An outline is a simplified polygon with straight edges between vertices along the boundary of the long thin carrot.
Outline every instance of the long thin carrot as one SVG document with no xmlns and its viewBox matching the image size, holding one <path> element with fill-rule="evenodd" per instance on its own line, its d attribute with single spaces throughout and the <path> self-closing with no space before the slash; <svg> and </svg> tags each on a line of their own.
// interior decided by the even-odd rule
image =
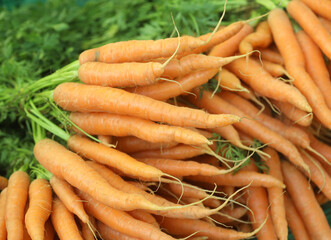
<svg viewBox="0 0 331 240">
<path fill-rule="evenodd" d="M 28 196 L 30 180 L 29 176 L 26 172 L 22 171 L 15 171 L 10 177 L 8 182 L 6 202 L 6 215 L 5 222 L 6 220 L 7 238 L 10 239 L 22 239 L 24 232 L 24 218 L 25 208 Z"/>
<path fill-rule="evenodd" d="M 246 36 L 241 42 L 239 46 L 239 50 L 241 54 L 244 54 L 252 51 L 258 47 L 265 48 L 267 48 L 272 42 L 272 38 L 271 31 L 270 29 L 267 21 L 263 21 L 256 27 L 256 31 Z"/>
<path fill-rule="evenodd" d="M 6 202 L 7 192 L 7 188 L 5 188 L 0 194 L 0 240 L 6 240 L 7 238 L 6 221 L 5 222 L 6 208 Z"/>
<path fill-rule="evenodd" d="M 311 112 L 312 111 L 305 97 L 294 87 L 285 83 L 278 79 L 273 78 L 268 72 L 261 68 L 260 64 L 252 59 L 247 60 L 243 59 L 238 59 L 227 65 L 227 67 L 241 79 L 253 88 L 256 93 L 257 91 L 260 95 L 281 101 L 288 102 L 294 105 L 300 109 L 307 112 Z M 263 84 L 260 84 L 262 80 Z"/>
<path fill-rule="evenodd" d="M 52 190 L 50 185 L 48 181 L 44 179 L 37 179 L 32 181 L 29 188 L 29 206 L 27 211 L 25 215 L 25 223 L 27 230 L 29 234 L 32 239 L 36 239 L 42 240 L 44 237 L 45 223 L 49 217 L 51 213 L 52 209 Z"/>
<path fill-rule="evenodd" d="M 285 194 L 284 198 L 285 202 L 286 212 L 286 216 L 288 223 L 290 229 L 295 239 L 310 240 L 310 237 L 308 233 L 304 223 L 299 214 L 288 194 Z"/>
<path fill-rule="evenodd" d="M 322 94 L 309 75 L 305 70 L 305 63 L 304 56 L 297 40 L 294 33 L 291 23 L 288 17 L 284 11 L 280 9 L 273 9 L 268 16 L 268 21 L 271 28 L 273 34 L 274 40 L 281 53 L 283 57 L 285 62 L 285 66 L 287 70 L 294 80 L 293 83 L 307 99 L 309 103 L 313 110 L 313 112 L 317 117 L 326 127 L 331 128 L 331 110 L 329 110 L 325 102 Z"/>
<path fill-rule="evenodd" d="M 331 5 L 330 1 L 326 0 L 321 0 L 317 1 L 311 0 L 300 0 L 303 2 L 310 8 L 319 15 L 320 15 L 331 20 L 330 11 L 331 13 Z"/>
<path fill-rule="evenodd" d="M 271 188 L 267 188 L 268 196 L 270 204 L 270 212 L 272 221 L 274 225 L 275 230 L 277 237 L 281 240 L 288 240 L 288 226 L 286 218 L 286 210 L 284 200 L 284 194 L 283 189 L 275 187 Z M 269 174 L 283 182 L 280 160 L 278 155 L 276 151 L 268 147 L 263 150 L 271 156 L 269 160 L 268 158 L 267 164 L 269 167 Z"/>
<path fill-rule="evenodd" d="M 120 240 L 140 240 L 137 238 L 128 236 L 113 229 L 106 225 L 102 222 L 101 221 L 97 221 L 97 227 L 98 231 L 101 235 L 103 240 L 115 240 L 113 239 Z"/>
<path fill-rule="evenodd" d="M 61 240 L 73 239 L 76 240 L 83 240 L 82 236 L 81 236 L 74 218 L 74 216 L 56 196 L 53 201 L 53 204 L 51 217 L 52 223 L 54 227 L 57 234 Z"/>
<path fill-rule="evenodd" d="M 303 220 L 308 231 L 312 239 L 317 239 L 321 240 L 326 239 L 331 239 L 331 231 L 327 220 L 325 215 L 323 211 L 319 205 L 316 199 L 313 191 L 304 175 L 291 164 L 283 160 L 282 165 L 282 170 L 285 183 L 288 191 L 292 199 L 294 204 Z"/>
<path fill-rule="evenodd" d="M 126 92 L 120 89 L 110 88 L 98 86 L 93 86 L 76 83 L 65 83 L 60 85 L 54 90 L 53 97 L 55 102 L 68 111 L 95 112 L 107 112 L 134 116 L 155 121 L 166 122 L 173 125 L 184 126 L 207 128 L 210 127 L 217 127 L 231 124 L 240 120 L 239 117 L 231 115 L 210 115 L 201 110 L 179 107 L 174 106 L 163 102 L 157 101 L 147 97 L 136 94 Z"/>
<path fill-rule="evenodd" d="M 153 209 L 157 210 L 166 209 L 150 202 L 140 195 L 136 194 L 128 194 L 118 190 L 109 185 L 106 180 L 102 178 L 99 174 L 86 164 L 84 160 L 76 154 L 68 150 L 60 144 L 50 139 L 43 139 L 36 144 L 34 148 L 34 154 L 37 160 L 47 169 L 57 177 L 65 180 L 73 186 L 78 188 L 94 196 L 97 200 L 115 208 L 127 210 L 142 209 Z M 49 154 L 53 152 L 57 154 Z"/>
<path fill-rule="evenodd" d="M 321 51 L 311 38 L 311 37 L 307 35 L 304 31 L 300 31 L 296 33 L 297 39 L 304 54 L 307 72 L 308 72 L 322 93 L 326 103 L 330 110 L 331 108 L 331 94 L 330 96 L 331 88 L 330 75 L 327 68 L 323 55 Z"/>
<path fill-rule="evenodd" d="M 303 161 L 296 147 L 292 143 L 281 136 L 277 132 L 272 131 L 256 121 L 248 120 L 248 119 L 252 118 L 248 115 L 246 115 L 241 111 L 232 105 L 223 100 L 217 95 L 211 98 L 212 94 L 208 91 L 203 91 L 201 95 L 202 95 L 200 100 L 195 99 L 191 98 L 190 100 L 199 107 L 204 108 L 210 112 L 217 113 L 230 113 L 235 114 L 239 116 L 249 118 L 247 119 L 243 119 L 240 123 L 236 123 L 234 126 L 244 132 L 250 135 L 264 143 L 266 143 L 289 158 L 292 162 L 298 165 L 303 167 L 305 170 L 309 171 L 308 167 Z M 199 94 L 198 90 L 196 89 L 195 93 Z"/>
<path fill-rule="evenodd" d="M 97 201 L 93 198 L 87 194 L 79 190 L 78 194 L 81 198 L 85 200 L 84 207 L 88 213 L 112 228 L 117 231 L 121 232 L 129 236 L 133 237 L 137 237 L 146 240 L 166 239 L 173 240 L 172 237 L 162 232 L 150 224 L 137 220 L 132 217 L 127 213 L 107 206 Z M 122 221 L 118 221 L 119 218 Z"/>
<path fill-rule="evenodd" d="M 7 178 L 0 176 L 0 190 L 2 190 L 7 187 L 8 183 L 8 182 Z"/>
<path fill-rule="evenodd" d="M 161 143 L 170 142 L 177 142 L 192 145 L 212 144 L 209 140 L 197 132 L 181 127 L 157 124 L 149 120 L 128 116 L 106 113 L 70 113 L 70 120 L 76 124 L 80 128 L 87 133 L 91 135 L 98 135 L 102 134 L 116 136 L 134 136 L 150 142 L 157 142 Z"/>
<path fill-rule="evenodd" d="M 238 50 L 240 42 L 249 34 L 253 32 L 253 29 L 249 24 L 245 23 L 241 30 L 234 35 L 232 37 L 221 43 L 212 48 L 208 55 L 211 56 L 226 57 L 234 55 L 234 53 Z"/>
</svg>

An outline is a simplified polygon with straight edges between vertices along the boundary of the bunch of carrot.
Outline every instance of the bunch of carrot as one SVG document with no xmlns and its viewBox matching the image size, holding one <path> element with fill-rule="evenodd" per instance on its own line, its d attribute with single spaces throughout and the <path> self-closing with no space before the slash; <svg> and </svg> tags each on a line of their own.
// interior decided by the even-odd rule
<svg viewBox="0 0 331 240">
<path fill-rule="evenodd" d="M 19 234 L 18 240 L 28 235 L 33 239 L 44 239 L 52 230 L 44 231 L 53 227 L 60 239 L 173 239 L 178 236 L 193 239 L 242 239 L 255 235 L 259 239 L 288 239 L 288 226 L 296 239 L 331 239 L 331 230 L 320 205 L 331 199 L 331 147 L 318 139 L 321 135 L 329 137 L 331 127 L 330 76 L 324 56 L 330 60 L 331 34 L 328 30 L 331 20 L 326 10 L 331 8 L 331 1 L 325 0 L 319 5 L 314 1 L 292 0 L 286 10 L 303 29 L 295 33 L 288 15 L 281 9 L 272 9 L 266 20 L 259 23 L 255 30 L 246 22 L 236 22 L 217 31 L 199 37 L 187 36 L 157 40 L 116 42 L 82 52 L 79 58 L 80 66 L 78 73 L 81 83 L 62 83 L 51 93 L 55 103 L 70 114 L 67 118 L 72 122 L 70 134 L 44 117 L 32 103 L 28 116 L 35 122 L 66 142 L 68 149 L 54 140 L 44 139 L 37 142 L 34 149 L 34 155 L 41 165 L 53 175 L 48 181 L 39 179 L 30 184 L 28 176 L 22 172 L 15 172 L 9 179 L 7 188 L 0 193 L 0 239 L 14 239 L 11 234 Z M 227 141 L 239 149 L 248 150 L 247 157 L 235 160 L 227 158 L 232 150 L 225 145 L 219 148 L 219 141 Z M 254 138 L 269 146 L 262 150 L 254 148 Z M 257 167 L 262 163 L 270 170 L 263 173 Z M 13 199 L 19 195 L 20 207 Z M 92 140 L 83 134 L 98 137 Z M 221 136 L 222 140 L 213 138 L 216 134 Z M 224 228 L 226 224 L 234 229 Z"/>
</svg>

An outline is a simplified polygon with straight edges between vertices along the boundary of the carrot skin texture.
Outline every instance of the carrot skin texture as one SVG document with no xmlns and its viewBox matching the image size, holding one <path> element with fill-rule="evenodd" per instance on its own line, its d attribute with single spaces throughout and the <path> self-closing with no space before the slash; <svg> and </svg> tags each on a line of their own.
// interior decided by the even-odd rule
<svg viewBox="0 0 331 240">
<path fill-rule="evenodd" d="M 52 207 L 52 190 L 50 185 L 48 181 L 44 179 L 37 179 L 32 181 L 30 185 L 29 192 L 29 206 L 27 211 L 25 215 L 25 224 L 28 232 L 31 238 L 35 240 L 43 240 L 44 234 L 45 223 L 49 217 L 51 213 Z"/>
<path fill-rule="evenodd" d="M 6 212 L 5 214 L 6 209 L 6 205 L 7 189 L 5 188 L 0 194 L 0 240 L 6 240 L 7 238 L 7 234 L 5 218 Z"/>
<path fill-rule="evenodd" d="M 97 201 L 87 194 L 79 190 L 78 195 L 83 199 L 87 201 L 83 204 L 87 212 L 102 222 L 115 230 L 123 233 L 129 236 L 136 237 L 147 240 L 166 239 L 173 240 L 172 237 L 162 232 L 150 224 L 137 220 L 132 217 L 127 213 L 119 210 L 114 209 L 103 204 Z M 119 218 L 123 221 L 118 221 Z M 129 221 L 132 224 L 128 224 Z"/>
<path fill-rule="evenodd" d="M 134 116 L 155 121 L 165 122 L 172 125 L 203 128 L 223 126 L 231 124 L 240 120 L 239 117 L 231 115 L 210 115 L 201 110 L 186 108 L 182 107 L 178 107 L 140 95 L 126 92 L 126 91 L 119 89 L 97 86 L 87 85 L 76 83 L 65 83 L 59 85 L 54 91 L 53 98 L 57 104 L 66 110 L 70 111 L 91 112 L 107 112 Z"/>
<path fill-rule="evenodd" d="M 81 113 L 71 113 L 69 117 L 77 126 L 90 135 L 99 135 L 126 136 L 132 135 L 150 142 L 178 142 L 190 145 L 210 144 L 209 140 L 200 134 L 189 129 L 173 126 L 158 124 L 151 121 L 130 116 L 126 116 L 106 113 Z"/>
<path fill-rule="evenodd" d="M 27 201 L 30 181 L 29 177 L 27 173 L 22 171 L 15 171 L 10 177 L 8 182 L 6 202 L 6 220 L 5 218 L 6 223 L 7 235 L 8 240 L 22 239 L 24 232 L 24 222 L 25 206 Z"/>
<path fill-rule="evenodd" d="M 330 21 L 331 19 L 330 13 L 331 11 L 331 5 L 330 1 L 326 0 L 321 0 L 317 1 L 311 0 L 300 0 L 303 2 L 317 14 L 329 19 Z"/>
<path fill-rule="evenodd" d="M 57 234 L 61 240 L 67 240 L 71 239 L 76 240 L 84 240 L 81 236 L 75 221 L 74 216 L 64 205 L 58 198 L 54 198 L 52 212 L 51 217 L 52 223 L 54 227 Z"/>
<path fill-rule="evenodd" d="M 98 232 L 103 236 L 101 237 L 105 240 L 115 240 L 113 239 L 120 240 L 140 240 L 137 238 L 131 237 L 121 233 L 117 231 L 116 231 L 103 223 L 104 222 L 98 221 L 97 222 L 97 226 Z"/>
<path fill-rule="evenodd" d="M 285 194 L 284 200 L 285 200 L 286 213 L 286 217 L 288 222 L 289 227 L 295 239 L 310 240 L 310 238 L 304 223 L 299 214 L 288 194 Z"/>
<path fill-rule="evenodd" d="M 141 210 L 134 210 L 127 213 L 131 214 L 130 215 L 136 219 L 150 224 L 158 229 L 159 229 L 159 226 L 157 222 L 153 216 L 149 213 L 145 211 Z"/>
<path fill-rule="evenodd" d="M 282 170 L 285 183 L 287 187 L 287 190 L 292 199 L 294 204 L 302 218 L 312 239 L 315 240 L 331 239 L 331 230 L 328 223 L 323 211 L 319 205 L 316 199 L 312 189 L 307 180 L 302 173 L 289 163 L 283 160 L 282 165 Z"/>
<path fill-rule="evenodd" d="M 132 195 L 124 193 L 114 188 L 108 184 L 106 180 L 101 177 L 98 173 L 89 166 L 86 163 L 83 159 L 76 154 L 68 150 L 60 144 L 50 139 L 43 139 L 36 144 L 34 148 L 34 154 L 37 160 L 47 169 L 57 177 L 65 180 L 73 186 L 84 191 L 94 196 L 98 200 L 109 206 L 112 206 L 120 209 L 129 210 L 150 208 L 154 208 L 158 209 L 158 207 L 154 205 L 141 196 L 133 193 Z M 55 152 L 58 154 L 52 155 L 48 154 L 51 152 Z"/>
<path fill-rule="evenodd" d="M 54 234 L 55 236 L 55 231 L 50 218 L 46 221 L 45 226 L 45 235 L 44 240 L 53 240 L 55 238 Z"/>
<path fill-rule="evenodd" d="M 2 190 L 8 186 L 8 182 L 7 178 L 0 176 L 0 190 Z"/>
<path fill-rule="evenodd" d="M 331 40 L 331 36 L 323 26 L 317 17 L 314 13 L 306 4 L 301 1 L 293 0 L 288 3 L 287 8 L 286 8 L 288 12 L 299 24 L 305 31 L 314 41 L 328 58 L 331 59 L 331 47 L 329 43 Z"/>
</svg>

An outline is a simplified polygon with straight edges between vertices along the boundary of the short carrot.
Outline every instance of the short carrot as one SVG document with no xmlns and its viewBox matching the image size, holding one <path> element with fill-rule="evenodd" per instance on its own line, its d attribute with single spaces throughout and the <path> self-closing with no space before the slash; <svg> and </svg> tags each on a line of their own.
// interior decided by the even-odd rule
<svg viewBox="0 0 331 240">
<path fill-rule="evenodd" d="M 288 195 L 289 194 L 285 194 L 284 199 L 285 199 L 286 215 L 289 227 L 295 239 L 309 240 L 310 238 L 304 223 L 300 216 L 298 211 L 295 207 L 292 201 Z"/>
<path fill-rule="evenodd" d="M 195 145 L 212 144 L 209 140 L 202 135 L 192 130 L 180 127 L 158 124 L 148 120 L 134 117 L 107 113 L 81 113 L 77 112 L 70 114 L 70 120 L 87 133 L 91 135 L 98 135 L 102 134 L 116 136 L 134 136 L 150 142 L 157 142 L 161 143 L 170 142 L 176 142 L 191 145 Z"/>
<path fill-rule="evenodd" d="M 28 196 L 29 187 L 30 181 L 29 175 L 23 171 L 15 171 L 10 177 L 8 182 L 6 202 L 6 217 L 5 217 L 7 233 L 7 239 L 22 239 L 24 232 L 24 220 L 25 208 Z"/>
<path fill-rule="evenodd" d="M 0 190 L 2 190 L 7 187 L 8 183 L 8 182 L 7 178 L 0 176 Z"/>
<path fill-rule="evenodd" d="M 52 209 L 52 190 L 50 185 L 48 181 L 44 179 L 37 179 L 32 181 L 29 188 L 29 206 L 27 211 L 25 215 L 25 224 L 28 232 L 31 238 L 35 240 L 44 240 L 45 223 L 49 217 L 51 213 Z"/>
<path fill-rule="evenodd" d="M 6 221 L 5 222 L 6 210 L 6 202 L 7 192 L 7 188 L 5 188 L 0 194 L 0 240 L 6 240 L 7 238 Z"/>
<path fill-rule="evenodd" d="M 319 205 L 316 199 L 313 191 L 304 175 L 291 164 L 286 161 L 282 161 L 282 170 L 284 179 L 288 192 L 292 199 L 294 204 L 298 211 L 312 239 L 317 239 L 321 240 L 326 239 L 331 239 L 331 231 L 327 220 L 325 215 L 323 211 Z"/>
<path fill-rule="evenodd" d="M 134 116 L 155 121 L 165 122 L 174 125 L 206 128 L 211 127 L 217 127 L 231 124 L 240 120 L 239 117 L 231 115 L 210 115 L 201 110 L 179 107 L 178 107 L 143 96 L 126 92 L 124 90 L 112 88 L 97 86 L 86 85 L 77 83 L 65 83 L 59 85 L 54 91 L 53 98 L 57 104 L 69 111 L 94 112 L 107 112 Z"/>
<path fill-rule="evenodd" d="M 329 19 L 330 21 L 331 19 L 330 13 L 331 11 L 331 5 L 330 1 L 326 0 L 321 0 L 317 1 L 311 0 L 300 0 L 303 2 L 317 14 Z"/>
<path fill-rule="evenodd" d="M 239 50 L 241 54 L 244 54 L 252 51 L 258 47 L 263 48 L 267 48 L 272 42 L 272 38 L 271 31 L 270 29 L 267 21 L 263 21 L 256 26 L 256 31 L 246 36 L 241 42 L 239 46 Z"/>
<path fill-rule="evenodd" d="M 69 239 L 76 240 L 83 240 L 82 236 L 81 236 L 74 218 L 74 216 L 64 205 L 56 196 L 53 201 L 53 205 L 51 217 L 52 223 L 54 227 L 57 234 L 61 240 L 65 240 Z"/>
</svg>

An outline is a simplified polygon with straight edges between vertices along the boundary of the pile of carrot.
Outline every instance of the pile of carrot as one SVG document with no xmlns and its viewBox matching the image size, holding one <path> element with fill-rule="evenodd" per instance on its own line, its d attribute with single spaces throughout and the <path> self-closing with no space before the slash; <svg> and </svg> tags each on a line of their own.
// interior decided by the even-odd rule
<svg viewBox="0 0 331 240">
<path fill-rule="evenodd" d="M 142 239 L 243 239 L 255 236 L 258 240 L 287 239 L 289 227 L 295 239 L 331 239 L 331 229 L 320 205 L 331 200 L 331 88 L 330 71 L 331 47 L 331 1 L 293 0 L 288 3 L 286 10 L 275 8 L 254 28 L 246 21 L 237 22 L 200 37 L 186 36 L 155 40 L 135 40 L 112 43 L 80 53 L 78 75 L 82 83 L 62 83 L 52 93 L 53 101 L 67 113 L 72 124 L 70 134 L 36 113 L 33 120 L 66 142 L 66 147 L 52 139 L 43 139 L 35 144 L 34 154 L 39 163 L 53 175 L 50 179 L 31 180 L 25 172 L 17 171 L 8 179 L 0 179 L 0 239 Z M 228 145 L 247 152 L 246 158 L 228 159 L 231 150 Z M 303 29 L 295 33 L 291 19 Z M 262 148 L 255 148 L 255 139 L 266 145 Z M 219 148 L 221 141 L 231 143 Z"/>
</svg>

